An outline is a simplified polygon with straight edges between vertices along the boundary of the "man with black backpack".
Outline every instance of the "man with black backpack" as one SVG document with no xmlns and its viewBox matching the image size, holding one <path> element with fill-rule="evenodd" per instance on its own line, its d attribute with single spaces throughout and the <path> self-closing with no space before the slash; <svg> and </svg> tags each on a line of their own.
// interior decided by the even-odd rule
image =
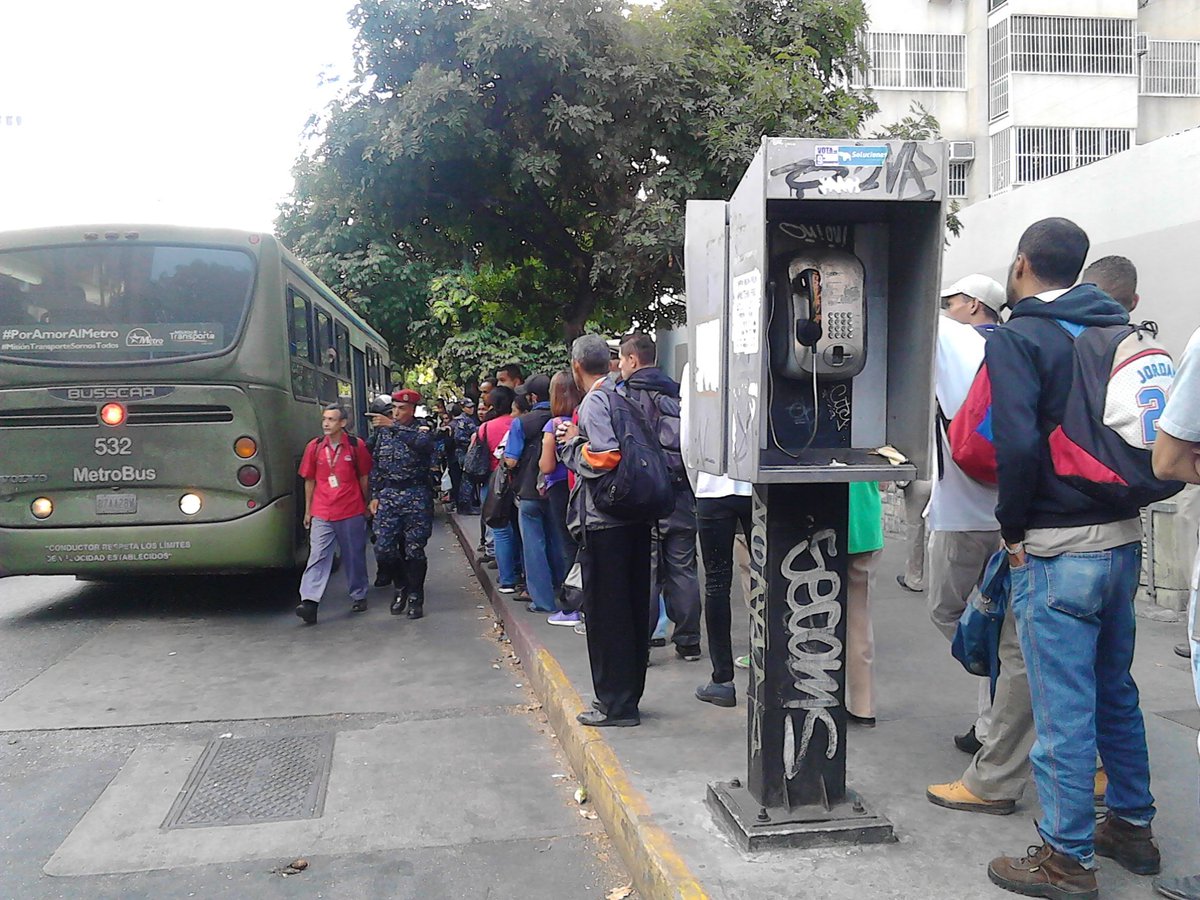
<svg viewBox="0 0 1200 900">
<path fill-rule="evenodd" d="M 568 508 L 568 527 L 580 545 L 578 560 L 582 568 L 589 658 L 596 697 L 594 708 L 578 715 L 583 725 L 628 727 L 640 724 L 639 704 L 644 690 L 649 647 L 650 545 L 651 524 L 670 513 L 674 499 L 665 457 L 640 408 L 617 389 L 609 374 L 609 349 L 604 339 L 594 334 L 582 336 L 572 344 L 572 369 L 577 386 L 586 394 L 578 410 L 578 425 L 565 422 L 559 426 L 560 458 L 577 477 Z"/>
<path fill-rule="evenodd" d="M 665 455 L 673 488 L 674 504 L 670 514 L 658 521 L 652 531 L 651 561 L 652 575 L 650 606 L 652 632 L 658 618 L 658 600 L 660 589 L 666 605 L 667 615 L 674 624 L 672 640 L 677 654 L 682 660 L 695 661 L 701 658 L 700 633 L 701 605 L 696 559 L 697 522 L 695 497 L 684 466 L 680 445 L 680 385 L 658 367 L 655 342 L 646 334 L 632 333 L 622 339 L 619 349 L 619 363 L 624 389 L 641 408 Z"/>
<path fill-rule="evenodd" d="M 1069 435 L 1073 408 L 1090 393 L 1079 371 L 1098 367 L 1097 336 L 1112 326 L 1125 326 L 1111 340 L 1130 332 L 1128 312 L 1093 284 L 1074 285 L 1090 246 L 1086 234 L 1071 221 L 1055 217 L 1034 223 L 1022 235 L 1009 273 L 1007 295 L 1012 314 L 1008 324 L 988 338 L 985 354 L 992 390 L 992 425 L 998 488 L 997 517 L 1012 579 L 1010 601 L 1028 673 L 1037 739 L 1029 756 L 1043 812 L 1037 827 L 1044 843 L 1024 857 L 999 857 L 989 864 L 989 876 L 995 884 L 1016 893 L 1057 898 L 1097 898 L 1095 853 L 1112 858 L 1132 872 L 1152 875 L 1161 865 L 1150 827 L 1156 810 L 1149 788 L 1148 752 L 1137 687 L 1131 675 L 1135 630 L 1133 601 L 1140 575 L 1140 498 L 1114 490 L 1115 482 L 1101 480 L 1100 447 L 1077 430 Z M 1093 795 L 1097 747 L 1108 774 L 1107 816 L 1096 824 Z M 1071 450 L 1091 443 L 1090 462 Z"/>
</svg>

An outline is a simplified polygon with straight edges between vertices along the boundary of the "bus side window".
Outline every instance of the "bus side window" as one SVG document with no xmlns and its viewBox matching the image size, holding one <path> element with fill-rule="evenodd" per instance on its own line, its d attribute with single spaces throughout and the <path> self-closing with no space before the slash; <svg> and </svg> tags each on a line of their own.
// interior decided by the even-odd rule
<svg viewBox="0 0 1200 900">
<path fill-rule="evenodd" d="M 315 321 L 318 352 L 317 363 L 319 367 L 335 371 L 337 370 L 337 352 L 334 346 L 333 333 L 333 323 L 328 314 L 317 307 Z"/>
<path fill-rule="evenodd" d="M 311 361 L 313 356 L 310 324 L 311 306 L 307 300 L 289 289 L 289 338 L 292 355 L 302 360 Z"/>
<path fill-rule="evenodd" d="M 350 378 L 350 343 L 348 329 L 340 323 L 335 323 L 335 332 L 337 360 L 336 371 L 343 378 Z"/>
</svg>

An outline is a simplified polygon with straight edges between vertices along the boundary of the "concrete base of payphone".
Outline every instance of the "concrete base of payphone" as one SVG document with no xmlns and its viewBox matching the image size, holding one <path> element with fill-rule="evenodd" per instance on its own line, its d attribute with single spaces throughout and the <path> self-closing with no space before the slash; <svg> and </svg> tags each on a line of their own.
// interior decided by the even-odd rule
<svg viewBox="0 0 1200 900">
<path fill-rule="evenodd" d="M 827 808 L 819 803 L 790 809 L 761 807 L 739 779 L 728 782 L 715 782 L 708 786 L 707 802 L 717 821 L 742 850 L 750 852 L 775 849 L 800 849 L 826 846 L 890 843 L 897 841 L 891 822 L 884 817 L 871 812 L 857 794 L 847 790 L 844 800 Z"/>
<path fill-rule="evenodd" d="M 842 482 L 755 484 L 748 549 L 751 557 L 749 607 L 750 680 L 747 690 L 747 775 L 744 781 L 710 784 L 707 799 L 718 820 L 745 850 L 894 841 L 891 823 L 872 812 L 846 784 L 848 707 L 846 695 L 850 485 Z"/>
</svg>

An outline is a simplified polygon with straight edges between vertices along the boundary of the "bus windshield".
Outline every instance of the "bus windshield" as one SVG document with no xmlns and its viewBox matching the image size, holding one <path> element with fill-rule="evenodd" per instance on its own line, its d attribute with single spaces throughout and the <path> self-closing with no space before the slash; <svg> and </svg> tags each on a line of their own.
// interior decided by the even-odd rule
<svg viewBox="0 0 1200 900">
<path fill-rule="evenodd" d="M 139 361 L 215 353 L 228 347 L 235 339 L 254 284 L 255 260 L 249 253 L 234 249 L 121 242 L 34 248 L 0 252 L 0 355 L 44 362 L 103 363 Z"/>
</svg>

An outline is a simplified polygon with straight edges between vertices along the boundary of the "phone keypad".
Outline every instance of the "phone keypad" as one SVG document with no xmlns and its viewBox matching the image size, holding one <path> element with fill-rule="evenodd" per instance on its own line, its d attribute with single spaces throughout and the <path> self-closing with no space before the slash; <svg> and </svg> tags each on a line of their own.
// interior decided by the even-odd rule
<svg viewBox="0 0 1200 900">
<path fill-rule="evenodd" d="M 826 314 L 825 336 L 830 339 L 841 340 L 852 340 L 855 336 L 855 314 L 851 312 L 839 312 L 831 311 Z"/>
</svg>

